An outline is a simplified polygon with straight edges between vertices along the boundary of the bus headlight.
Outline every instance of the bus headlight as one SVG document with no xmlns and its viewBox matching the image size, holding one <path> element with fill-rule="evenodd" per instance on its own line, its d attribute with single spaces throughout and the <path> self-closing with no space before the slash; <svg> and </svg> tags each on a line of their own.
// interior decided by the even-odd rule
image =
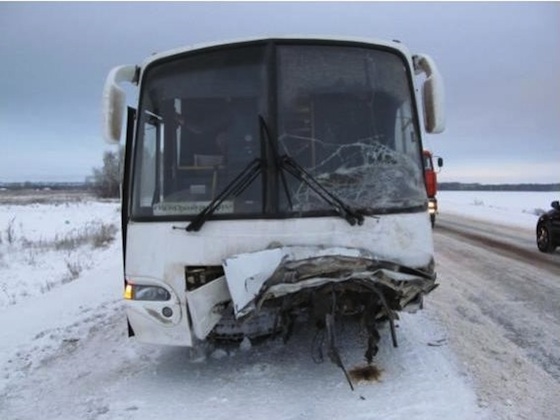
<svg viewBox="0 0 560 420">
<path fill-rule="evenodd" d="M 171 297 L 170 293 L 162 287 L 156 286 L 137 285 L 135 284 L 127 283 L 125 289 L 124 294 L 124 298 L 130 300 L 157 301 L 168 301 Z"/>
</svg>

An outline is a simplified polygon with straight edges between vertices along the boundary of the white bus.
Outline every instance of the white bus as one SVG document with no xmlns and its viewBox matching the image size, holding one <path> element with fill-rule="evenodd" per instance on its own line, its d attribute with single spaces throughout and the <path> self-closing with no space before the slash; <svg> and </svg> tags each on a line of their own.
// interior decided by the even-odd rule
<svg viewBox="0 0 560 420">
<path fill-rule="evenodd" d="M 295 319 L 307 319 L 313 328 L 324 328 L 332 339 L 334 322 L 349 316 L 360 318 L 369 335 L 366 356 L 370 362 L 378 347 L 377 322 L 388 319 L 394 335 L 393 321 L 398 311 L 421 308 L 422 298 L 436 287 L 433 246 L 423 168 L 422 132 L 437 133 L 444 129 L 443 83 L 432 59 L 425 55 L 412 55 L 401 43 L 361 39 L 278 38 L 245 40 L 184 48 L 150 56 L 142 65 L 119 66 L 110 72 L 104 89 L 104 136 L 109 141 L 119 143 L 127 99 L 120 83 L 127 82 L 138 87 L 137 109 L 128 108 L 122 204 L 125 294 L 129 333 L 142 342 L 194 347 L 203 342 L 220 338 L 251 338 L 278 333 L 288 335 Z"/>
</svg>

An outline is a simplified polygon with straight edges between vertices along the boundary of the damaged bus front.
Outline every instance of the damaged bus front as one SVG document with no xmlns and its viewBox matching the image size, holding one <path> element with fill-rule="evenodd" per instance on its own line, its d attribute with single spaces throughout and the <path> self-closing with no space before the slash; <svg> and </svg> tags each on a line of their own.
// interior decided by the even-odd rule
<svg viewBox="0 0 560 420">
<path fill-rule="evenodd" d="M 444 130 L 443 87 L 433 61 L 425 55 L 412 56 L 401 43 L 340 39 L 276 38 L 207 45 L 154 55 L 141 66 L 123 66 L 111 71 L 105 89 L 105 137 L 111 141 L 119 141 L 125 98 L 119 83 L 127 81 L 140 87 L 137 111 L 129 107 L 123 188 L 123 240 L 125 259 L 125 291 L 129 330 L 139 341 L 192 347 L 213 337 L 237 338 L 263 336 L 280 331 L 287 335 L 296 317 L 306 317 L 317 327 L 330 330 L 335 320 L 348 315 L 361 318 L 369 333 L 366 357 L 371 360 L 377 349 L 377 323 L 383 319 L 392 323 L 397 311 L 420 307 L 423 297 L 435 287 L 432 235 L 424 180 L 419 102 L 416 93 L 417 76 L 423 75 L 423 110 L 425 131 L 435 133 Z"/>
</svg>

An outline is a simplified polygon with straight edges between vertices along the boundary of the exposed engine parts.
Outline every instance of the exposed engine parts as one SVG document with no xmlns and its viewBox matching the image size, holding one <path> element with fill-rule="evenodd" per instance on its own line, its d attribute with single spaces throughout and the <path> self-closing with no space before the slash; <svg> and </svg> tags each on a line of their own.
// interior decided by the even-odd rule
<svg viewBox="0 0 560 420">
<path fill-rule="evenodd" d="M 351 387 L 352 382 L 337 346 L 337 329 L 339 324 L 347 320 L 356 321 L 365 338 L 364 349 L 364 358 L 370 365 L 379 349 L 380 335 L 378 329 L 381 323 L 388 323 L 394 348 L 398 346 L 394 322 L 398 319 L 398 311 L 415 309 L 421 306 L 423 296 L 435 288 L 435 274 L 373 258 L 360 250 L 346 248 L 333 250 L 306 247 L 305 249 L 279 248 L 238 256 L 225 261 L 223 272 L 216 267 L 186 269 L 186 279 L 200 288 L 207 287 L 203 279 L 209 279 L 210 284 L 215 281 L 223 281 L 231 295 L 231 301 L 226 304 L 216 305 L 214 309 L 223 312 L 210 332 L 209 338 L 221 340 L 240 340 L 245 337 L 254 338 L 276 335 L 281 335 L 285 343 L 290 338 L 296 321 L 304 319 L 316 330 L 312 343 L 312 357 L 317 362 L 323 361 L 325 353 L 332 362 L 342 369 Z"/>
</svg>

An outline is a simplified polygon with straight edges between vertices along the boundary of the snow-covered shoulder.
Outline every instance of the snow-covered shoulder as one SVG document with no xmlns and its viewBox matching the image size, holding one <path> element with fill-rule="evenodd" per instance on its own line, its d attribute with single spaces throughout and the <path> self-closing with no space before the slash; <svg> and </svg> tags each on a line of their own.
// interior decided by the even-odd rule
<svg viewBox="0 0 560 420">
<path fill-rule="evenodd" d="M 560 192 L 518 192 L 496 191 L 438 191 L 439 212 L 443 214 L 454 214 L 498 224 L 530 229 L 534 230 L 539 216 L 550 209 L 550 202 L 560 199 Z"/>
</svg>

